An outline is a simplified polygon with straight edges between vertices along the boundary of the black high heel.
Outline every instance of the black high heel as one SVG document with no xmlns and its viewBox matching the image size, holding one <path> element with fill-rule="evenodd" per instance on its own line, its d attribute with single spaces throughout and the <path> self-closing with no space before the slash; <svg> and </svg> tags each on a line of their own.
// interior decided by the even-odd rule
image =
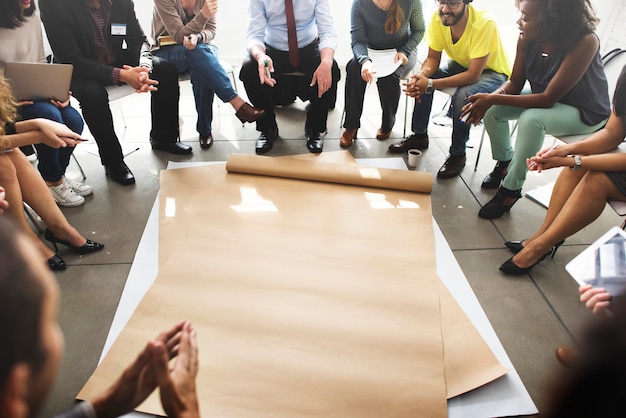
<svg viewBox="0 0 626 418">
<path fill-rule="evenodd" d="M 54 246 L 56 251 L 58 251 L 57 243 L 64 245 L 68 247 L 77 254 L 81 255 L 90 253 L 98 251 L 104 248 L 104 244 L 98 243 L 91 240 L 87 239 L 85 244 L 79 247 L 73 245 L 69 242 L 58 238 L 48 229 L 46 229 L 45 234 L 45 239 L 51 242 Z"/>
<path fill-rule="evenodd" d="M 524 240 L 518 240 L 516 241 L 507 241 L 506 240 L 505 245 L 509 250 L 515 254 L 516 254 L 522 250 L 523 250 L 524 246 L 523 245 Z"/>
<path fill-rule="evenodd" d="M 485 219 L 496 219 L 501 217 L 506 212 L 510 211 L 511 207 L 522 197 L 521 193 L 521 189 L 515 190 L 511 190 L 501 187 L 493 198 L 479 210 L 478 217 Z M 512 202 L 507 205 L 504 204 L 504 200 L 508 198 L 513 198 Z"/>
<path fill-rule="evenodd" d="M 519 240 L 517 241 L 507 241 L 506 240 L 505 245 L 509 250 L 515 254 L 519 252 L 524 249 L 523 242 L 526 240 Z M 556 253 L 556 252 L 560 246 L 564 243 L 564 240 L 559 241 L 561 242 L 556 243 L 551 252 L 551 258 L 553 258 Z"/>
<path fill-rule="evenodd" d="M 548 252 L 543 255 L 540 259 L 528 267 L 520 267 L 515 264 L 512 257 L 500 266 L 499 270 L 506 274 L 513 275 L 523 275 L 528 273 L 534 267 L 542 261 L 547 257 L 552 255 L 556 250 L 552 248 Z"/>
<path fill-rule="evenodd" d="M 53 256 L 46 260 L 46 262 L 51 270 L 54 271 L 59 271 L 66 270 L 67 267 L 65 263 L 59 256 L 55 254 Z"/>
</svg>

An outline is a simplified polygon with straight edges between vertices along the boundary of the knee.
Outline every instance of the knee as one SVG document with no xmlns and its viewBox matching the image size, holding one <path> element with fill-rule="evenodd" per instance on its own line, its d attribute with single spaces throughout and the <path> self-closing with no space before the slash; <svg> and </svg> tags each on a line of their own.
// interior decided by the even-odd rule
<svg viewBox="0 0 626 418">
<path fill-rule="evenodd" d="M 172 63 L 166 60 L 160 59 L 153 59 L 153 65 L 152 78 L 158 81 L 160 85 L 165 84 L 173 84 L 178 85 L 178 70 L 176 66 Z"/>
<path fill-rule="evenodd" d="M 0 154 L 0 186 L 6 186 L 17 181 L 17 175 L 15 167 L 11 161 L 5 153 Z"/>
<path fill-rule="evenodd" d="M 604 172 L 596 171 L 588 171 L 581 179 L 578 186 L 580 190 L 584 192 L 586 196 L 592 197 L 595 199 L 601 199 L 608 200 L 609 189 L 612 183 Z"/>
<path fill-rule="evenodd" d="M 259 78 L 258 73 L 258 65 L 256 61 L 249 54 L 244 60 L 240 71 L 239 78 L 243 83 L 250 82 L 255 80 L 258 82 Z"/>
<path fill-rule="evenodd" d="M 31 105 L 28 113 L 29 118 L 41 118 L 63 123 L 63 120 L 59 109 L 55 106 L 49 103 L 40 102 L 35 104 Z"/>
</svg>

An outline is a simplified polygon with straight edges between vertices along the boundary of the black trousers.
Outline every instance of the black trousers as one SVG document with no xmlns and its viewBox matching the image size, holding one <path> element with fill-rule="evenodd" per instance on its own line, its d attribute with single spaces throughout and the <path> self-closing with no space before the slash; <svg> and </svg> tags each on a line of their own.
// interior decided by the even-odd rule
<svg viewBox="0 0 626 418">
<path fill-rule="evenodd" d="M 71 88 L 72 94 L 79 101 L 84 119 L 94 137 L 99 150 L 102 165 L 117 165 L 123 161 L 123 155 L 119 140 L 115 132 L 107 92 L 104 85 L 92 78 L 77 78 L 72 79 Z M 180 95 L 178 80 L 178 72 L 175 65 L 157 57 L 153 57 L 153 71 L 149 77 L 159 82 L 157 91 L 151 93 L 151 128 L 150 137 L 152 141 L 159 143 L 173 143 L 177 141 L 179 133 L 179 114 L 178 103 Z M 122 67 L 121 63 L 115 65 Z"/>
<path fill-rule="evenodd" d="M 346 67 L 345 102 L 346 117 L 344 123 L 344 128 L 349 129 L 355 129 L 360 127 L 360 120 L 363 110 L 364 96 L 366 91 L 367 83 L 361 78 L 361 65 L 353 58 L 348 63 Z M 395 124 L 397 110 L 401 93 L 400 78 L 394 71 L 391 75 L 378 79 L 376 84 L 378 89 L 379 99 L 382 111 L 382 119 L 381 128 L 383 132 L 390 132 Z"/>
<path fill-rule="evenodd" d="M 332 81 L 330 89 L 324 93 L 322 97 L 318 97 L 318 85 L 310 86 L 313 74 L 320 64 L 319 42 L 315 41 L 309 45 L 300 49 L 300 64 L 294 68 L 289 62 L 289 51 L 279 51 L 267 45 L 266 53 L 272 58 L 275 72 L 271 76 L 276 80 L 276 84 L 273 88 L 265 84 L 260 84 L 257 61 L 252 56 L 247 56 L 243 62 L 239 77 L 243 83 L 249 99 L 254 106 L 265 110 L 265 116 L 257 121 L 257 131 L 263 131 L 277 127 L 274 106 L 294 102 L 296 95 L 304 101 L 309 100 L 310 104 L 307 114 L 305 130 L 320 132 L 326 132 L 327 117 L 329 109 L 334 107 L 337 91 L 337 84 L 340 78 L 340 71 L 336 61 L 333 62 L 332 71 Z M 292 72 L 302 72 L 305 76 L 284 75 Z"/>
</svg>

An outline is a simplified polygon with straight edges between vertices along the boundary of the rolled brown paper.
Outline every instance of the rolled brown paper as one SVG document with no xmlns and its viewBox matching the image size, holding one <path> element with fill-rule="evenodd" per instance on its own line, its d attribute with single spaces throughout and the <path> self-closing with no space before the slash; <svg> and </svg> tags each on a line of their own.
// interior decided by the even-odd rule
<svg viewBox="0 0 626 418">
<path fill-rule="evenodd" d="M 233 173 L 251 174 L 332 183 L 354 185 L 426 193 L 431 193 L 433 182 L 432 173 L 399 170 L 369 167 L 347 164 L 340 164 L 316 161 L 294 160 L 244 154 L 232 154 L 226 164 L 226 171 Z"/>
</svg>

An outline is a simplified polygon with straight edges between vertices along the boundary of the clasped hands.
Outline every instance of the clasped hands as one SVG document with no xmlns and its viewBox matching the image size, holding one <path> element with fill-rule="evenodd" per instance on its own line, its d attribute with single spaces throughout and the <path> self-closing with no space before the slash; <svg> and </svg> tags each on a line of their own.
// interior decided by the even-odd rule
<svg viewBox="0 0 626 418">
<path fill-rule="evenodd" d="M 313 74 L 310 84 L 311 87 L 317 84 L 318 88 L 318 97 L 321 98 L 324 93 L 329 90 L 332 84 L 332 68 L 333 62 L 322 59 L 318 67 Z M 258 55 L 256 58 L 258 66 L 259 79 L 261 84 L 266 84 L 271 87 L 275 86 L 277 82 L 271 75 L 275 71 L 272 58 L 268 55 L 263 53 Z"/>
<path fill-rule="evenodd" d="M 195 381 L 198 370 L 198 351 L 195 331 L 189 321 L 181 321 L 170 329 L 161 333 L 156 339 L 149 341 L 133 362 L 123 372 L 114 384 L 104 392 L 90 400 L 99 418 L 119 417 L 130 412 L 138 406 L 158 387 L 163 408 L 167 416 L 176 417 L 195 418 L 199 417 L 199 411 Z M 170 368 L 169 364 L 171 359 L 176 359 Z"/>
<path fill-rule="evenodd" d="M 149 78 L 150 68 L 142 66 L 132 67 L 125 64 L 120 72 L 120 80 L 134 88 L 137 93 L 152 91 L 157 91 L 158 81 Z"/>
</svg>

